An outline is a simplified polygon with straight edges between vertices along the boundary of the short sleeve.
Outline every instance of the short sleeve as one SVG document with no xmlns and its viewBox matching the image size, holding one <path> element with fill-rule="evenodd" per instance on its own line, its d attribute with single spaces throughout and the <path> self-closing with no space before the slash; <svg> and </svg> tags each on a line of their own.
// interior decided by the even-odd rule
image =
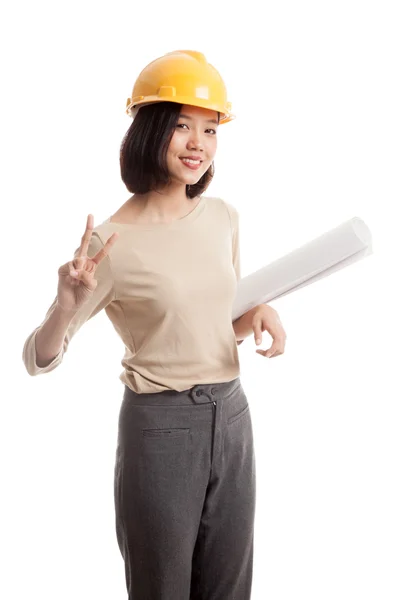
<svg viewBox="0 0 400 600">
<path fill-rule="evenodd" d="M 31 333 L 26 340 L 23 349 L 22 358 L 28 373 L 33 376 L 46 373 L 55 369 L 61 362 L 72 338 L 83 325 L 86 322 L 92 318 L 115 299 L 114 283 L 109 255 L 107 255 L 99 264 L 96 270 L 95 277 L 97 281 L 97 286 L 91 297 L 76 313 L 70 323 L 64 339 L 63 346 L 58 354 L 54 358 L 51 363 L 44 367 L 38 367 L 36 360 L 36 347 L 35 343 L 36 335 L 39 329 L 52 313 L 56 307 L 57 301 L 57 295 L 54 299 L 51 305 L 47 311 L 43 322 L 36 328 Z M 88 256 L 93 257 L 104 245 L 98 236 L 97 232 L 93 231 L 88 250 Z M 74 258 L 79 249 L 75 249 Z"/>
</svg>

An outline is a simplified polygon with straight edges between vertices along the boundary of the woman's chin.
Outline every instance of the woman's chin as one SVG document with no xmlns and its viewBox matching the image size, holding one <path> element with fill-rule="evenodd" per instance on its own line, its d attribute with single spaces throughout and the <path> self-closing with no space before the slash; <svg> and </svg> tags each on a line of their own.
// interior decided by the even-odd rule
<svg viewBox="0 0 400 600">
<path fill-rule="evenodd" d="M 179 183 L 183 185 L 194 185 L 198 183 L 202 176 L 202 173 L 201 175 L 194 177 L 185 177 L 179 176 L 181 177 L 175 176 L 173 179 L 174 182 Z"/>
</svg>

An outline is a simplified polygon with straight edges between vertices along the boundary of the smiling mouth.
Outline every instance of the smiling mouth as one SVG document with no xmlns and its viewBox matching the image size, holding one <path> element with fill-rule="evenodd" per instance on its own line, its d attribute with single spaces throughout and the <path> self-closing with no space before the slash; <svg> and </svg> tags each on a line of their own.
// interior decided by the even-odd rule
<svg viewBox="0 0 400 600">
<path fill-rule="evenodd" d="M 193 161 L 186 159 L 180 158 L 181 162 L 188 168 L 191 170 L 199 170 L 202 165 L 202 161 Z"/>
<path fill-rule="evenodd" d="M 188 164 L 197 165 L 201 164 L 203 161 L 199 159 L 199 160 L 190 159 L 185 157 L 180 157 L 180 160 Z"/>
</svg>

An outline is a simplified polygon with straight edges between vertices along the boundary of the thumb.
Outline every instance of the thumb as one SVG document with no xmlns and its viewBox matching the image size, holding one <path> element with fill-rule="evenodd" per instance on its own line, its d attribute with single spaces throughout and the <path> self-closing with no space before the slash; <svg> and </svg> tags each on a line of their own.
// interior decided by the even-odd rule
<svg viewBox="0 0 400 600">
<path fill-rule="evenodd" d="M 83 269 L 77 271 L 78 273 L 76 279 L 80 280 L 87 289 L 92 292 L 95 290 L 98 284 L 97 280 L 90 274 L 86 271 Z"/>
</svg>

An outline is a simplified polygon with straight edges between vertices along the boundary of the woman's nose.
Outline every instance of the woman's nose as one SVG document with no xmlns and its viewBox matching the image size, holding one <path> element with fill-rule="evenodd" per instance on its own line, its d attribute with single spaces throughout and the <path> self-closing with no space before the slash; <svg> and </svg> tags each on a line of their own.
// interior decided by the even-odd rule
<svg viewBox="0 0 400 600">
<path fill-rule="evenodd" d="M 200 134 L 196 133 L 197 132 L 192 131 L 192 135 L 188 141 L 188 146 L 191 148 L 196 147 L 194 148 L 202 149 L 204 145 L 203 144 Z"/>
<path fill-rule="evenodd" d="M 199 139 L 193 137 L 191 141 L 189 141 L 188 146 L 190 149 L 194 149 L 203 150 L 203 146 L 204 147 L 202 143 Z"/>
</svg>

